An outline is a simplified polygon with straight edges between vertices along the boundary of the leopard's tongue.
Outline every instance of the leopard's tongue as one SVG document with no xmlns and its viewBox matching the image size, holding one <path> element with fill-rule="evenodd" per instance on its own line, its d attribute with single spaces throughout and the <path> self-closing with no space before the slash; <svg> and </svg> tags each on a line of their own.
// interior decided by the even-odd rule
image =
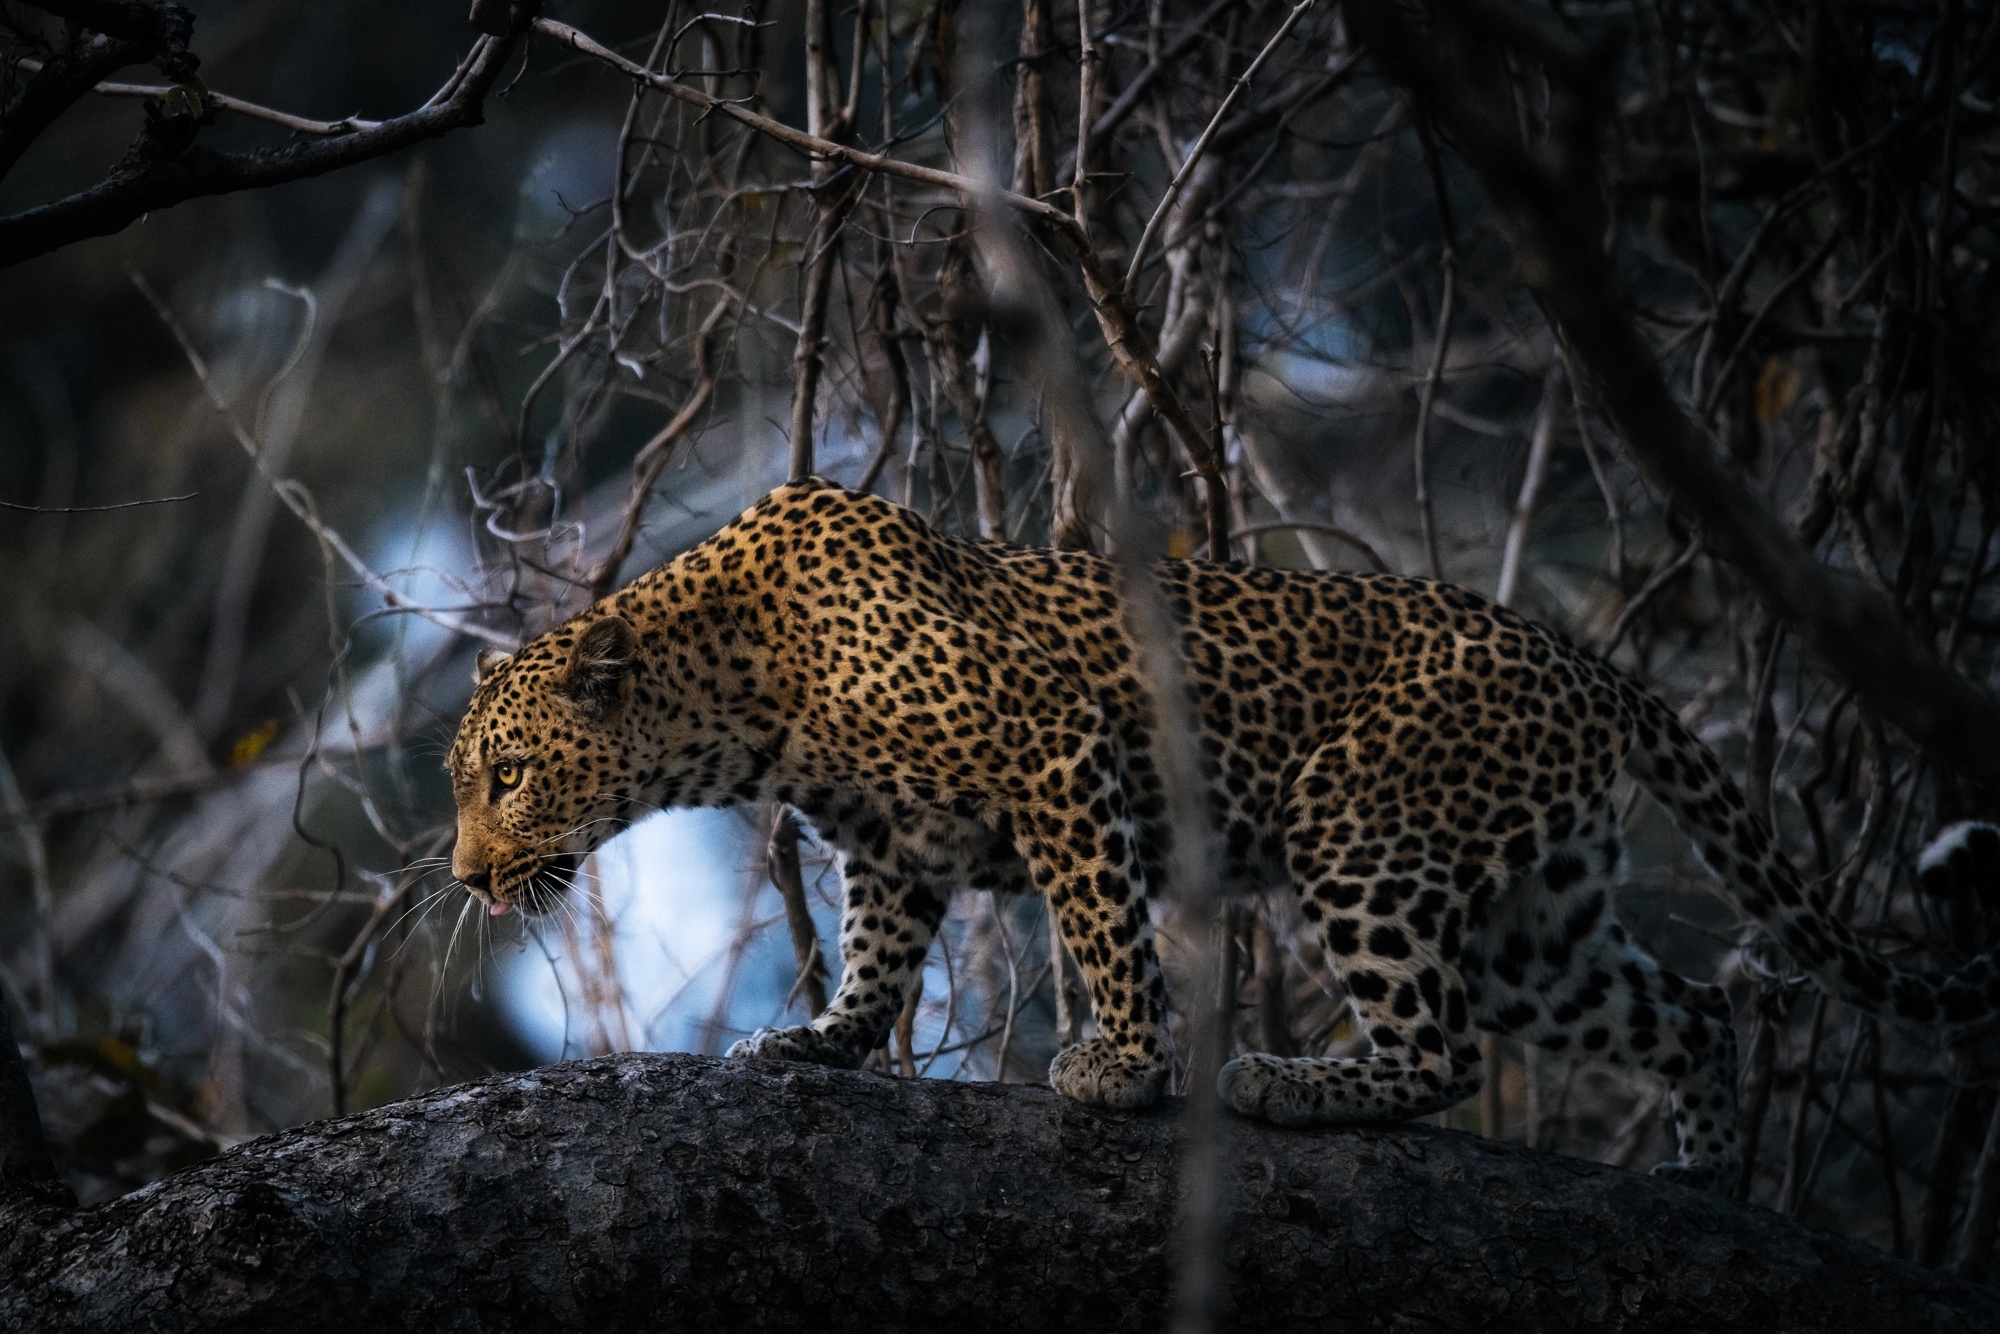
<svg viewBox="0 0 2000 1334">
<path fill-rule="evenodd" d="M 510 904 L 496 902 L 489 905 L 489 916 L 496 917 L 506 915 L 510 909 Z"/>
</svg>

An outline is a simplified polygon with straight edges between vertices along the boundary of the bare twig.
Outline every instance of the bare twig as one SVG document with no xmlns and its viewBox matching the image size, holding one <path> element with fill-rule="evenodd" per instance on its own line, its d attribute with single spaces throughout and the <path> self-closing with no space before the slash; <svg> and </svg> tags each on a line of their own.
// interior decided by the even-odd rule
<svg viewBox="0 0 2000 1334">
<path fill-rule="evenodd" d="M 969 177 L 888 157 L 798 130 L 751 111 L 737 103 L 707 93 L 640 66 L 569 25 L 543 18 L 535 20 L 534 29 L 674 98 L 713 114 L 723 116 L 802 152 L 868 170 L 968 194 L 978 189 Z M 1042 222 L 1063 227 L 1073 226 L 1075 221 L 1062 211 L 1042 201 L 1003 191 L 997 198 Z"/>
<path fill-rule="evenodd" d="M 1055 1012 L 1054 1027 L 1058 1048 L 1073 1045 L 1082 1037 L 1082 1026 L 1089 1003 L 1079 1004 L 1072 975 L 1075 966 L 1063 941 L 1057 915 L 1051 910 L 1048 914 L 1048 945 Z"/>
<path fill-rule="evenodd" d="M 826 967 L 816 931 L 807 903 L 799 851 L 800 827 L 790 810 L 778 809 L 768 844 L 768 866 L 770 878 L 780 893 L 795 954 L 796 963 L 811 1017 L 816 1017 L 826 1008 Z"/>
<path fill-rule="evenodd" d="M 813 425 L 819 380 L 824 359 L 822 349 L 831 281 L 838 259 L 842 222 L 859 190 L 832 190 L 833 159 L 822 156 L 813 159 L 812 174 L 817 223 L 806 239 L 799 336 L 794 349 L 790 477 L 797 481 L 813 472 Z M 806 33 L 808 130 L 811 137 L 827 142 L 839 142 L 851 128 L 851 117 L 835 113 L 832 104 L 832 33 L 825 0 L 806 0 Z M 857 42 L 852 56 L 858 71 L 865 54 L 865 44 Z"/>
<path fill-rule="evenodd" d="M 1598 654 L 1607 656 L 1616 648 L 1636 618 L 1662 589 L 1693 562 L 1703 549 L 1700 533 L 1691 533 L 1684 547 L 1674 558 L 1658 568 L 1625 605 L 1610 629 L 1596 647 Z"/>
<path fill-rule="evenodd" d="M 1082 128 L 1083 139 L 1088 149 L 1094 150 L 1104 143 L 1141 103 L 1156 81 L 1205 37 L 1216 19 L 1238 4 L 1241 0 L 1214 0 L 1202 13 L 1183 25 L 1180 35 L 1151 58 L 1146 66 L 1127 81 L 1110 107 L 1091 119 L 1090 97 L 1083 99 L 1084 118 Z M 1078 152 L 1079 172 L 1088 153 Z M 1080 0 L 1079 13 L 1084 13 L 1088 0 Z M 1086 49 L 1096 51 L 1086 33 Z"/>
<path fill-rule="evenodd" d="M 1122 300 L 1128 306 L 1135 302 L 1137 280 L 1151 244 L 1179 196 L 1215 137 L 1225 118 L 1252 82 L 1270 56 L 1315 0 L 1298 0 L 1267 42 L 1243 73 L 1235 80 L 1200 136 L 1189 150 L 1157 204 L 1135 244 L 1121 290 Z"/>
<path fill-rule="evenodd" d="M 41 830 L 29 812 L 14 771 L 4 751 L 0 749 L 0 808 L 4 808 L 28 867 L 35 911 L 35 947 L 39 1016 L 36 1028 L 46 1037 L 52 1037 L 61 1030 L 61 1002 L 57 975 L 54 899 L 46 849 Z"/>
<path fill-rule="evenodd" d="M 196 498 L 198 491 L 182 495 L 154 498 L 107 505 L 87 506 L 42 506 L 0 501 L 0 508 L 31 513 L 60 514 L 100 513 L 182 502 Z"/>
<path fill-rule="evenodd" d="M 1779 1211 L 1789 1215 L 1796 1213 L 1799 1201 L 1799 1189 L 1806 1165 L 1804 1160 L 1807 1111 L 1815 1094 L 1818 1080 L 1817 1059 L 1830 1002 L 1823 994 L 1814 998 L 1806 1047 L 1799 1066 L 1799 1085 L 1789 1125 L 1785 1173 L 1779 1191 Z"/>
<path fill-rule="evenodd" d="M 315 120 L 267 107 L 212 90 L 202 89 L 199 94 L 202 103 L 215 108 L 278 125 L 298 133 L 325 136 L 343 135 L 380 129 L 384 122 L 351 116 L 333 121 Z M 163 98 L 187 86 L 98 82 L 89 91 L 101 96 L 124 98 Z M 43 67 L 43 61 L 20 56 L 15 63 L 24 70 L 38 73 Z"/>
<path fill-rule="evenodd" d="M 1526 552 L 1528 535 L 1533 522 L 1552 449 L 1559 401 L 1566 395 L 1563 377 L 1558 365 L 1544 375 L 1541 404 L 1532 435 L 1529 454 L 1506 534 L 1495 597 L 1500 605 L 1513 607 Z"/>
<path fill-rule="evenodd" d="M 347 1114 L 346 1015 L 356 977 L 372 954 L 385 925 L 390 924 L 390 915 L 403 903 L 418 877 L 409 874 L 381 881 L 370 915 L 334 963 L 329 1004 L 329 1044 L 327 1056 L 331 1103 L 335 1117 Z M 433 842 L 430 849 L 431 856 L 450 845 L 452 835 L 447 833 Z"/>
<path fill-rule="evenodd" d="M 916 969 L 895 1023 L 896 1055 L 899 1072 L 904 1078 L 916 1078 L 920 1074 L 916 1058 L 914 1029 L 924 990 L 922 969 Z M 939 1053 L 933 1052 L 932 1059 Z"/>
<path fill-rule="evenodd" d="M 612 590 L 632 549 L 652 491 L 678 444 L 709 408 L 719 377 L 717 334 L 722 318 L 734 301 L 726 291 L 711 307 L 698 330 L 695 342 L 696 385 L 673 417 L 634 455 L 632 489 L 613 545 L 591 573 L 589 581 L 593 597 L 600 598 Z"/>
<path fill-rule="evenodd" d="M 134 272 L 131 277 L 179 344 L 205 393 L 283 504 L 330 550 L 392 608 L 401 608 L 452 631 L 480 639 L 510 652 L 519 645 L 506 635 L 455 616 L 409 602 L 357 555 L 343 538 L 319 519 L 309 495 L 297 483 L 275 476 L 265 467 L 262 446 L 211 382 L 208 367 L 165 302 L 142 276 Z"/>
<path fill-rule="evenodd" d="M 1232 541 L 1255 536 L 1268 532 L 1291 531 L 1307 531 L 1331 536 L 1352 547 L 1364 557 L 1374 572 L 1389 572 L 1391 568 L 1370 543 L 1348 529 L 1335 525 L 1318 521 L 1281 519 L 1253 523 L 1232 529 L 1229 535 Z"/>
<path fill-rule="evenodd" d="M 1429 487 L 1428 450 L 1430 421 L 1449 351 L 1457 292 L 1458 270 L 1455 228 L 1439 164 L 1427 132 L 1419 132 L 1444 235 L 1441 262 L 1443 285 L 1431 361 L 1419 388 L 1418 411 L 1413 443 L 1414 497 L 1418 512 L 1422 540 L 1431 578 L 1443 578 L 1435 515 Z"/>
</svg>

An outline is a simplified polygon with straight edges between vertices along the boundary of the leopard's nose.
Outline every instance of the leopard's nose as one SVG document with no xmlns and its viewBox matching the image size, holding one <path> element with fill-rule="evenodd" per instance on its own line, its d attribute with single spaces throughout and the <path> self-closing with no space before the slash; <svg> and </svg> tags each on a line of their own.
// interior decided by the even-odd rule
<svg viewBox="0 0 2000 1334">
<path fill-rule="evenodd" d="M 483 868 L 478 870 L 460 874 L 457 878 L 470 889 L 483 893 L 489 892 L 491 883 L 491 873 L 490 868 Z"/>
</svg>

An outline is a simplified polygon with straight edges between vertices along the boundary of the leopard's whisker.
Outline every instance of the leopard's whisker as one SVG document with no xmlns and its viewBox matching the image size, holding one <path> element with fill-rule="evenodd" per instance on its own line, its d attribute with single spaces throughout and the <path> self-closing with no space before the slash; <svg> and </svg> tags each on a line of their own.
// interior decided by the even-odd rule
<svg viewBox="0 0 2000 1334">
<path fill-rule="evenodd" d="M 417 900 L 384 929 L 385 934 L 394 931 L 413 916 L 417 916 L 417 926 L 421 926 L 424 914 L 456 889 L 463 888 L 455 879 Z M 399 953 L 408 943 L 407 937 L 397 948 Z"/>
</svg>

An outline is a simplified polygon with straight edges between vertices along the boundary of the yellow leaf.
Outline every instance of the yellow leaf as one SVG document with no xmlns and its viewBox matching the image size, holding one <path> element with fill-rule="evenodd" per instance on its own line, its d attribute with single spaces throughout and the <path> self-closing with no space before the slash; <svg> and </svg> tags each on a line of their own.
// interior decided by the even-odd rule
<svg viewBox="0 0 2000 1334">
<path fill-rule="evenodd" d="M 225 763 L 227 767 L 237 767 L 254 761 L 271 743 L 278 735 L 281 729 L 281 720 L 272 719 L 234 741 Z"/>
<path fill-rule="evenodd" d="M 116 1036 L 106 1036 L 99 1039 L 96 1045 L 98 1053 L 106 1063 L 126 1075 L 135 1079 L 143 1079 L 147 1074 L 135 1048 Z"/>
<path fill-rule="evenodd" d="M 1796 394 L 1798 378 L 1781 358 L 1768 359 L 1757 381 L 1755 408 L 1757 422 L 1767 426 L 1779 420 L 1791 406 Z"/>
<path fill-rule="evenodd" d="M 193 78 L 186 81 L 176 83 L 167 90 L 162 99 L 163 110 L 170 116 L 184 116 L 198 118 L 206 113 L 209 93 L 199 78 Z"/>
</svg>

